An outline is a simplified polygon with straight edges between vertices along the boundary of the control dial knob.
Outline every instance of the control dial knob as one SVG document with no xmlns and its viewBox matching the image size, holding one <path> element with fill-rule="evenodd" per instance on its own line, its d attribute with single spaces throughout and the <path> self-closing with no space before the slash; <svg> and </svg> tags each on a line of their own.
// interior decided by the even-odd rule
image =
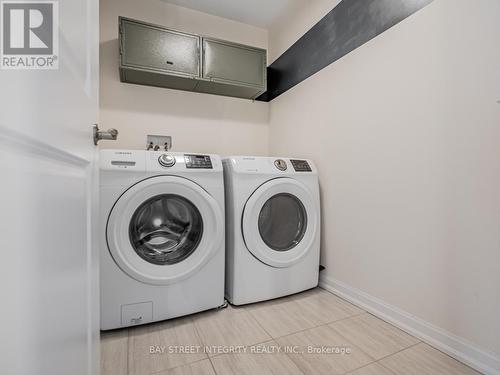
<svg viewBox="0 0 500 375">
<path fill-rule="evenodd" d="M 275 160 L 274 164 L 276 168 L 282 171 L 285 171 L 287 169 L 287 165 L 285 161 L 282 159 L 279 159 Z"/>
<path fill-rule="evenodd" d="M 159 156 L 158 161 L 163 167 L 172 167 L 176 162 L 175 157 L 169 154 L 163 154 Z"/>
</svg>

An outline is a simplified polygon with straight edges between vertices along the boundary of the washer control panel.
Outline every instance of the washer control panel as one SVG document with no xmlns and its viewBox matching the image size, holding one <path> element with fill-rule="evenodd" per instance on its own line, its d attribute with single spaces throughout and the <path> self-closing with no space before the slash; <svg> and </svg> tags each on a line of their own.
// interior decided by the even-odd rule
<svg viewBox="0 0 500 375">
<path fill-rule="evenodd" d="M 293 167 L 296 172 L 312 172 L 311 166 L 309 164 L 306 160 L 298 160 L 290 159 L 290 161 Z"/>
<path fill-rule="evenodd" d="M 176 160 L 174 156 L 169 154 L 163 154 L 159 156 L 158 160 L 159 164 L 163 166 L 164 167 L 171 167 L 176 164 Z"/>
<path fill-rule="evenodd" d="M 184 156 L 185 160 L 186 168 L 197 169 L 213 169 L 212 161 L 211 160 L 210 156 L 206 155 L 186 154 Z"/>
</svg>

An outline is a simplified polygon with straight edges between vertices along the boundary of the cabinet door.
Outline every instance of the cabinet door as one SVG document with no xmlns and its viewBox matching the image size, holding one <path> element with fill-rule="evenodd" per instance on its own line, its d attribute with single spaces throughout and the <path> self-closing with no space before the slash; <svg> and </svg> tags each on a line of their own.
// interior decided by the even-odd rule
<svg viewBox="0 0 500 375">
<path fill-rule="evenodd" d="M 194 35 L 173 31 L 152 25 L 123 18 L 120 19 L 121 55 L 121 59 L 122 67 L 130 67 L 149 70 L 161 71 L 171 74 L 193 76 L 200 76 L 200 60 L 199 55 L 200 37 Z"/>
<path fill-rule="evenodd" d="M 265 87 L 266 77 L 266 51 L 261 49 L 245 46 L 224 41 L 216 40 L 208 38 L 203 38 L 203 77 L 209 79 L 234 82 L 235 83 L 259 87 Z"/>
</svg>

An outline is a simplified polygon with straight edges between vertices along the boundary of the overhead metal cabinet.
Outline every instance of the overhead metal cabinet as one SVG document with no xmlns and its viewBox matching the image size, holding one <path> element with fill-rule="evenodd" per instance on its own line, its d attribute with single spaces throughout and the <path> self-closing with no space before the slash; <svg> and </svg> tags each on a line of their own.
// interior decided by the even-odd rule
<svg viewBox="0 0 500 375">
<path fill-rule="evenodd" d="M 120 76 L 122 81 L 132 83 L 186 90 L 193 90 L 197 83 L 196 78 L 200 76 L 200 43 L 202 39 L 198 36 L 169 30 L 153 25 L 125 18 L 120 17 Z"/>
<path fill-rule="evenodd" d="M 202 77 L 204 80 L 200 82 L 196 88 L 196 91 L 221 95 L 233 96 L 247 98 L 254 98 L 266 91 L 266 68 L 267 58 L 265 50 L 220 40 L 204 37 L 202 40 Z"/>
<path fill-rule="evenodd" d="M 266 51 L 261 49 L 176 31 L 170 30 L 163 27 L 121 17 L 119 21 L 120 43 L 120 79 L 124 82 L 221 95 L 252 99 L 266 91 Z"/>
</svg>

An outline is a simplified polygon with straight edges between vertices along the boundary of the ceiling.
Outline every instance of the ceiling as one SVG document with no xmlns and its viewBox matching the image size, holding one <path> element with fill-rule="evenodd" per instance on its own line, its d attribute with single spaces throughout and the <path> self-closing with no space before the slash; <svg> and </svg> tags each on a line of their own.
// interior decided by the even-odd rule
<svg viewBox="0 0 500 375">
<path fill-rule="evenodd" d="M 295 5 L 304 1 L 304 0 L 210 0 L 162 0 L 162 1 L 173 4 L 221 17 L 268 29 L 269 29 L 273 22 L 291 6 Z"/>
</svg>

